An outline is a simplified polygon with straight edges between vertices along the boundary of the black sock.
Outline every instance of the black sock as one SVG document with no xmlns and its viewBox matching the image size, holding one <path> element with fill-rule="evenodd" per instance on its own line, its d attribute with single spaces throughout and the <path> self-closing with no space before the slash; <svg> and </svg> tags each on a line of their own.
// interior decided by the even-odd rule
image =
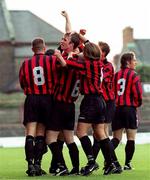
<svg viewBox="0 0 150 180">
<path fill-rule="evenodd" d="M 104 159 L 105 161 L 108 166 L 112 163 L 112 156 L 111 158 L 112 154 L 111 156 L 112 152 L 112 147 L 110 146 L 110 142 L 109 138 L 105 138 L 107 139 L 100 140 L 102 155 L 103 153 Z"/>
<path fill-rule="evenodd" d="M 115 149 L 116 149 L 120 142 L 117 138 L 113 138 L 112 140 L 111 138 L 111 142 L 114 148 Z"/>
<path fill-rule="evenodd" d="M 64 166 L 64 160 L 62 151 L 60 150 L 57 142 L 54 142 L 48 145 L 48 146 L 50 149 L 52 153 L 53 158 L 54 157 L 56 165 L 57 164 L 63 164 Z"/>
<path fill-rule="evenodd" d="M 94 141 L 92 149 L 93 147 L 93 154 L 95 159 L 95 161 L 97 157 L 101 147 L 100 148 L 100 143 L 93 135 Z"/>
<path fill-rule="evenodd" d="M 43 136 L 37 136 L 35 139 L 35 148 L 34 146 L 35 150 L 35 160 L 34 158 L 35 164 L 36 164 L 40 165 L 41 163 L 42 158 L 45 146 L 45 137 Z"/>
<path fill-rule="evenodd" d="M 83 149 L 85 153 L 89 163 L 94 163 L 95 161 L 95 159 L 93 153 L 92 145 L 90 140 L 88 136 L 83 136 L 83 137 L 79 139 L 81 143 Z"/>
<path fill-rule="evenodd" d="M 74 143 L 70 143 L 72 144 L 67 144 L 69 151 L 70 156 L 73 168 L 75 168 L 78 172 L 79 170 L 79 152 L 76 144 Z"/>
<path fill-rule="evenodd" d="M 133 140 L 128 140 L 125 147 L 125 153 L 126 157 L 125 160 L 125 164 L 130 163 L 130 162 L 132 159 L 135 149 L 135 141 Z"/>
<path fill-rule="evenodd" d="M 34 137 L 29 135 L 27 137 L 26 135 L 25 146 L 25 151 L 26 159 L 28 163 L 28 164 L 32 164 L 34 159 Z"/>
<path fill-rule="evenodd" d="M 63 146 L 65 142 L 62 140 L 57 139 L 58 147 L 59 147 L 59 151 L 61 151 L 63 155 L 63 153 Z M 64 158 L 65 157 L 61 157 L 64 159 L 62 159 L 63 165 L 67 168 Z"/>
<path fill-rule="evenodd" d="M 56 169 L 57 167 L 57 163 L 55 158 L 53 154 L 52 155 L 52 156 L 50 168 L 52 169 Z"/>
<path fill-rule="evenodd" d="M 52 153 L 51 167 L 52 169 L 56 169 L 57 165 L 57 163 L 55 157 L 55 155 L 54 157 Z M 60 150 L 62 154 L 63 151 L 63 147 L 64 141 L 60 140 L 57 140 L 57 145 L 58 143 L 59 152 Z M 66 167 L 65 161 L 62 155 L 62 164 Z"/>
<path fill-rule="evenodd" d="M 62 151 L 63 149 L 64 141 L 57 139 L 57 142 L 60 150 Z"/>
<path fill-rule="evenodd" d="M 111 150 L 111 155 L 112 161 L 117 163 L 117 164 L 120 164 L 116 162 L 118 162 L 118 159 L 116 155 L 114 147 L 111 141 L 109 139 L 109 142 Z"/>
<path fill-rule="evenodd" d="M 46 142 L 46 137 L 44 136 L 45 139 L 44 144 L 43 151 L 43 155 L 48 152 L 48 148 Z"/>
</svg>

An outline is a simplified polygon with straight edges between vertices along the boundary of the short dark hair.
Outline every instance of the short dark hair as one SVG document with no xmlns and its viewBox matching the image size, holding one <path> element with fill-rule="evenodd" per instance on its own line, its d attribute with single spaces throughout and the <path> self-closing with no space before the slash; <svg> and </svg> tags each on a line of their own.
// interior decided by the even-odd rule
<svg viewBox="0 0 150 180">
<path fill-rule="evenodd" d="M 34 47 L 34 50 L 41 50 L 45 47 L 45 43 L 43 38 L 39 37 L 34 39 L 33 40 L 31 43 L 33 49 Z"/>
<path fill-rule="evenodd" d="M 80 42 L 80 38 L 78 33 L 74 32 L 72 33 L 68 33 L 64 34 L 64 37 L 70 37 L 70 43 L 73 43 L 74 44 L 73 49 L 75 49 L 79 46 Z"/>
<path fill-rule="evenodd" d="M 78 33 L 72 33 L 71 36 L 71 42 L 74 43 L 74 49 L 75 49 L 79 46 L 80 42 L 80 38 Z"/>
<path fill-rule="evenodd" d="M 110 46 L 105 42 L 99 41 L 98 44 L 101 49 L 102 52 L 105 52 L 105 57 L 109 54 L 110 50 Z"/>
<path fill-rule="evenodd" d="M 52 56 L 50 55 L 54 55 L 54 51 L 55 53 L 54 49 L 48 49 L 47 51 L 46 49 L 45 55 Z"/>
<path fill-rule="evenodd" d="M 130 63 L 132 59 L 133 61 L 135 54 L 133 52 L 130 52 L 122 54 L 120 61 L 121 65 L 121 68 L 126 68 L 129 61 Z"/>
</svg>

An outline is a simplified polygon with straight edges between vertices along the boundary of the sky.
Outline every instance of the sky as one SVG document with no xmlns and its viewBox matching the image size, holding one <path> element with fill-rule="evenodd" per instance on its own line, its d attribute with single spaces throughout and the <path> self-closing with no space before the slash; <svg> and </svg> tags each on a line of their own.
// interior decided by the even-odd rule
<svg viewBox="0 0 150 180">
<path fill-rule="evenodd" d="M 63 32 L 65 31 L 65 21 L 64 17 L 60 14 L 62 10 L 66 10 L 70 17 L 72 28 L 73 30 L 78 31 L 82 28 L 87 29 L 86 37 L 91 41 L 96 43 L 99 41 L 105 41 L 110 45 L 111 51 L 108 57 L 111 58 L 116 54 L 120 53 L 122 46 L 122 31 L 125 27 L 129 26 L 134 29 L 134 39 L 150 39 L 150 19 L 149 0 L 6 0 L 6 5 L 9 10 L 28 10 L 30 11 Z"/>
</svg>

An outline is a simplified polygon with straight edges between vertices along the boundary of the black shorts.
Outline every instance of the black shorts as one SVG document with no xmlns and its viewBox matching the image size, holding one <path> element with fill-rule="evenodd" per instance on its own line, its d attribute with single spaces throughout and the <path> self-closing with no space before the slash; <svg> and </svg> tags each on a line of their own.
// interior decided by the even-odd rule
<svg viewBox="0 0 150 180">
<path fill-rule="evenodd" d="M 64 130 L 74 130 L 75 120 L 75 104 L 73 103 L 68 103 L 56 101 L 55 100 L 54 107 L 52 121 L 48 124 L 46 128 L 47 128 L 47 130 L 59 131 Z"/>
<path fill-rule="evenodd" d="M 25 98 L 24 109 L 24 119 L 23 124 L 25 125 L 29 122 L 34 122 L 43 123 L 45 126 L 48 120 L 49 122 L 50 120 L 51 119 L 53 110 L 52 111 L 53 103 L 53 96 L 51 95 L 27 95 L 26 100 Z"/>
<path fill-rule="evenodd" d="M 86 123 L 95 124 L 104 123 L 105 119 L 105 115 L 106 105 L 104 100 L 102 96 L 100 95 L 85 95 L 81 103 L 80 108 L 80 114 L 78 120 L 78 122 L 82 122 Z"/>
<path fill-rule="evenodd" d="M 116 107 L 116 110 L 114 118 L 112 122 L 112 131 L 118 130 L 123 128 L 128 129 L 137 129 L 138 127 L 138 122 L 136 109 L 135 107 L 127 106 L 119 106 L 121 107 Z"/>
<path fill-rule="evenodd" d="M 106 108 L 105 119 L 105 123 L 111 123 L 114 117 L 115 111 L 116 109 L 115 100 L 108 100 L 110 101 L 105 101 L 106 103 Z"/>
</svg>

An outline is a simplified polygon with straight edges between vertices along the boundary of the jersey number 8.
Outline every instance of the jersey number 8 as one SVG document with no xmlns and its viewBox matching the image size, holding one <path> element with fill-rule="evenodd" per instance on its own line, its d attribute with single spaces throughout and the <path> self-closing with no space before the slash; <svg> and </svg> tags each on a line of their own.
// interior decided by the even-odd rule
<svg viewBox="0 0 150 180">
<path fill-rule="evenodd" d="M 44 74 L 43 67 L 39 66 L 37 67 L 35 67 L 33 68 L 34 82 L 36 85 L 43 85 L 45 83 L 45 79 Z"/>
</svg>

